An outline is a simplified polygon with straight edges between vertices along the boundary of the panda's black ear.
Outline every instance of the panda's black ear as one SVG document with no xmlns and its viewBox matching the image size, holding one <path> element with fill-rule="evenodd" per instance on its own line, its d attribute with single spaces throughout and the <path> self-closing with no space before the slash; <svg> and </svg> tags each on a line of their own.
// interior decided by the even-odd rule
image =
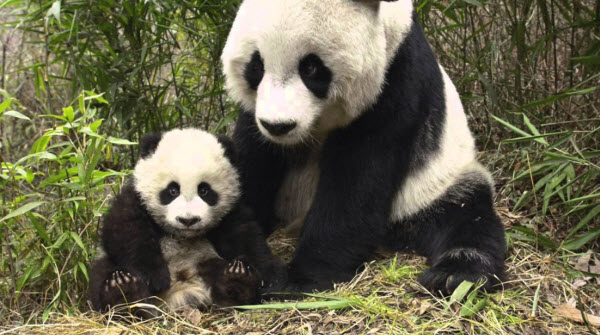
<svg viewBox="0 0 600 335">
<path fill-rule="evenodd" d="M 141 158 L 143 159 L 147 158 L 154 153 L 158 145 L 162 138 L 162 132 L 154 132 L 145 135 L 141 140 L 139 145 Z"/>
<path fill-rule="evenodd" d="M 231 163 L 235 166 L 236 166 L 237 160 L 237 152 L 236 152 L 234 144 L 231 138 L 225 135 L 216 135 L 217 138 L 219 142 L 223 147 L 225 151 L 225 155 Z"/>
</svg>

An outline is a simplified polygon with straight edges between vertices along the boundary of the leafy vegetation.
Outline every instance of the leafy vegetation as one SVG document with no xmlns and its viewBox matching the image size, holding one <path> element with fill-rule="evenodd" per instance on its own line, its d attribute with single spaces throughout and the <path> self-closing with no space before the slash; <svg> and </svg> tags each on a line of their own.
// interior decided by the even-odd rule
<svg viewBox="0 0 600 335">
<path fill-rule="evenodd" d="M 502 293 L 481 293 L 476 283 L 464 283 L 448 300 L 430 296 L 416 284 L 415 277 L 424 268 L 422 259 L 412 256 L 399 256 L 371 265 L 352 282 L 299 303 L 247 307 L 244 313 L 213 312 L 192 317 L 166 316 L 163 322 L 124 325 L 84 312 L 89 260 L 93 257 L 99 219 L 113 193 L 118 191 L 136 156 L 135 140 L 148 131 L 191 125 L 223 133 L 235 118 L 235 109 L 224 93 L 219 57 L 239 0 L 132 0 L 56 1 L 0 0 L 0 295 L 0 325 L 23 325 L 14 332 L 36 333 L 36 324 L 53 321 L 57 332 L 86 332 L 80 328 L 149 333 L 198 332 L 208 329 L 221 333 L 269 332 L 442 333 L 497 334 L 532 333 L 592 333 L 593 312 L 598 314 L 600 258 L 587 250 L 598 250 L 600 233 L 600 89 L 600 0 L 493 0 L 414 1 L 418 16 L 440 60 L 458 87 L 484 161 L 493 171 L 498 184 L 497 205 L 508 231 L 510 280 Z M 277 235 L 270 244 L 283 259 L 289 258 L 293 243 Z M 570 322 L 556 314 L 564 306 L 579 312 L 583 321 Z"/>
</svg>

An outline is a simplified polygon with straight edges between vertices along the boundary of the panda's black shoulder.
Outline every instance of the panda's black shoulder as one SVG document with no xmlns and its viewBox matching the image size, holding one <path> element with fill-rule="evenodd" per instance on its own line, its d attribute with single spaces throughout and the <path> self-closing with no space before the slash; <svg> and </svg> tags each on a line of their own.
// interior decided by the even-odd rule
<svg viewBox="0 0 600 335">
<path fill-rule="evenodd" d="M 143 229 L 158 230 L 158 228 L 140 196 L 135 189 L 135 182 L 133 176 L 124 184 L 119 192 L 112 201 L 109 209 L 107 213 L 103 215 L 102 224 L 102 229 L 103 237 L 106 238 L 110 236 L 110 232 L 115 231 L 121 232 L 130 230 L 134 234 L 136 229 Z"/>
</svg>

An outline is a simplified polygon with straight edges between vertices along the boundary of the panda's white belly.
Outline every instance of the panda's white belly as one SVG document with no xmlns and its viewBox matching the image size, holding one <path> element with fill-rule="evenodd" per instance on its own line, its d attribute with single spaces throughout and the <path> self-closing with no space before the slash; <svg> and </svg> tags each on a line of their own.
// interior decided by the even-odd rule
<svg viewBox="0 0 600 335">
<path fill-rule="evenodd" d="M 167 262 L 171 278 L 171 287 L 167 291 L 160 294 L 160 298 L 164 300 L 171 309 L 177 309 L 193 302 L 202 304 L 206 306 L 211 305 L 210 288 L 198 274 L 198 265 L 203 262 L 219 257 L 212 245 L 208 240 L 204 239 L 178 240 L 168 237 L 163 237 L 160 241 L 161 249 L 163 256 Z"/>
<path fill-rule="evenodd" d="M 319 151 L 314 151 L 302 162 L 292 165 L 284 179 L 276 199 L 275 206 L 275 216 L 284 227 L 292 225 L 301 225 L 306 215 L 312 204 L 318 184 L 319 178 Z"/>
</svg>

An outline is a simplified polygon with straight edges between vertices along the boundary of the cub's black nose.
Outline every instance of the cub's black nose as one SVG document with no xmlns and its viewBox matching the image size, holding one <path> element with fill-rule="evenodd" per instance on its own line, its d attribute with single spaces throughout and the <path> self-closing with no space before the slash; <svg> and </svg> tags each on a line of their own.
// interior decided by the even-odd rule
<svg viewBox="0 0 600 335">
<path fill-rule="evenodd" d="M 198 217 L 185 218 L 181 217 L 176 217 L 176 220 L 180 223 L 187 227 L 189 227 L 200 221 L 200 218 Z"/>
<path fill-rule="evenodd" d="M 293 121 L 291 122 L 272 123 L 261 119 L 260 122 L 263 127 L 272 135 L 276 136 L 280 136 L 284 135 L 288 133 L 296 127 L 297 123 Z"/>
</svg>

